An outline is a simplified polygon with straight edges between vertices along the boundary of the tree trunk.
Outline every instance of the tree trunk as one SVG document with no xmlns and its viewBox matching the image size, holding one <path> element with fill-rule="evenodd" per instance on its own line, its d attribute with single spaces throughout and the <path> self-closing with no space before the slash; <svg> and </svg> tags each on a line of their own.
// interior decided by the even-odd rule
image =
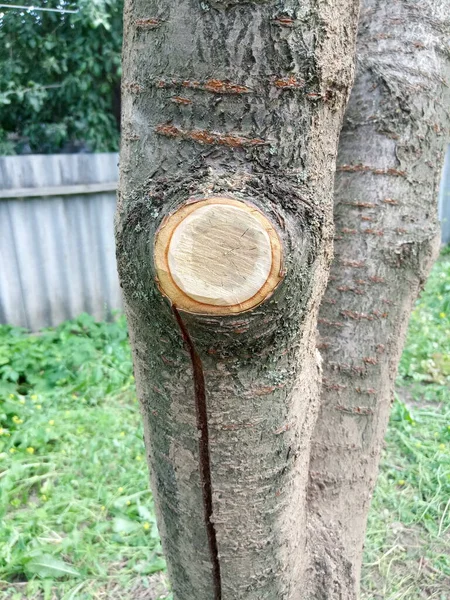
<svg viewBox="0 0 450 600">
<path fill-rule="evenodd" d="M 323 358 L 323 386 L 320 413 L 313 438 L 309 493 L 311 566 L 311 599 L 354 599 L 357 595 L 367 514 L 376 479 L 381 448 L 387 425 L 397 369 L 412 306 L 428 274 L 438 249 L 437 196 L 444 149 L 448 140 L 450 99 L 448 80 L 449 73 L 450 0 L 364 0 L 357 44 L 357 65 L 356 78 L 340 138 L 335 194 L 335 256 L 327 289 L 319 314 L 320 348 Z"/>
<path fill-rule="evenodd" d="M 116 224 L 118 265 L 130 331 L 138 395 L 141 402 L 149 462 L 161 536 L 176 600 L 268 600 L 301 598 L 305 585 L 306 503 L 310 442 L 318 410 L 320 367 L 315 345 L 317 314 L 331 259 L 333 179 L 338 135 L 351 80 L 357 9 L 355 0 L 337 0 L 333 2 L 263 1 L 127 0 L 125 14 L 121 179 Z"/>
</svg>

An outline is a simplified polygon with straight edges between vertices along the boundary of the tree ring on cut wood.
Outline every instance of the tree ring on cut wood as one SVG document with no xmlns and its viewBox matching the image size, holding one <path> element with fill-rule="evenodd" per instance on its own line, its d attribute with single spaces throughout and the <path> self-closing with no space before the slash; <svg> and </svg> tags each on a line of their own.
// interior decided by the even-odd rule
<svg viewBox="0 0 450 600">
<path fill-rule="evenodd" d="M 282 248 L 280 239 L 272 223 L 255 207 L 242 201 L 226 197 L 209 197 L 184 204 L 164 220 L 156 234 L 154 257 L 159 289 L 177 308 L 191 313 L 227 315 L 250 310 L 268 298 L 283 278 L 282 267 Z"/>
</svg>

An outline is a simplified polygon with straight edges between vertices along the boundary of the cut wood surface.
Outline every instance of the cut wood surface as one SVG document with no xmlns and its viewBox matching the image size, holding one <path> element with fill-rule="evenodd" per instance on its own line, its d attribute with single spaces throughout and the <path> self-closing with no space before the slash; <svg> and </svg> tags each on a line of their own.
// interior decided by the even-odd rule
<svg viewBox="0 0 450 600">
<path fill-rule="evenodd" d="M 225 314 L 245 311 L 258 305 L 271 294 L 282 278 L 281 244 L 278 235 L 269 220 L 255 207 L 230 198 L 213 197 L 184 205 L 165 220 L 156 237 L 155 250 L 155 264 L 161 289 L 177 307 L 191 312 Z"/>
</svg>

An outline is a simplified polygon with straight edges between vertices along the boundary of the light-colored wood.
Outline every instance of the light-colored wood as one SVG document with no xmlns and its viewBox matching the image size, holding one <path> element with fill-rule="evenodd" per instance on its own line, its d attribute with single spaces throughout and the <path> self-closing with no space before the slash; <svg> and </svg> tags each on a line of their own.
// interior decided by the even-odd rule
<svg viewBox="0 0 450 600">
<path fill-rule="evenodd" d="M 0 199 L 42 197 L 56 196 L 77 195 L 92 194 L 116 191 L 117 187 L 117 182 L 111 182 L 62 186 L 51 186 L 36 188 L 20 188 L 0 190 Z"/>
<path fill-rule="evenodd" d="M 212 197 L 185 204 L 166 219 L 157 233 L 155 244 L 155 263 L 160 290 L 179 308 L 193 313 L 208 314 L 226 314 L 242 312 L 253 308 L 269 297 L 282 278 L 282 254 L 280 240 L 273 225 L 256 207 L 231 198 Z"/>
</svg>

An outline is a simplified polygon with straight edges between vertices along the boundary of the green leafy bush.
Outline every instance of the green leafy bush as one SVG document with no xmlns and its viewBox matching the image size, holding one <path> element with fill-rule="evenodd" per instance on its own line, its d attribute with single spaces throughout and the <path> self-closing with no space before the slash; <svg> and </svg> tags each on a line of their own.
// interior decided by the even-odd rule
<svg viewBox="0 0 450 600">
<path fill-rule="evenodd" d="M 11 154 L 24 150 L 40 153 L 56 152 L 64 148 L 70 151 L 76 145 L 86 146 L 93 151 L 117 151 L 119 133 L 113 105 L 118 102 L 121 70 L 120 61 L 122 38 L 122 0 L 79 0 L 75 2 L 42 0 L 38 6 L 79 10 L 75 15 L 52 12 L 24 11 L 0 8 L 0 154 Z"/>
</svg>

